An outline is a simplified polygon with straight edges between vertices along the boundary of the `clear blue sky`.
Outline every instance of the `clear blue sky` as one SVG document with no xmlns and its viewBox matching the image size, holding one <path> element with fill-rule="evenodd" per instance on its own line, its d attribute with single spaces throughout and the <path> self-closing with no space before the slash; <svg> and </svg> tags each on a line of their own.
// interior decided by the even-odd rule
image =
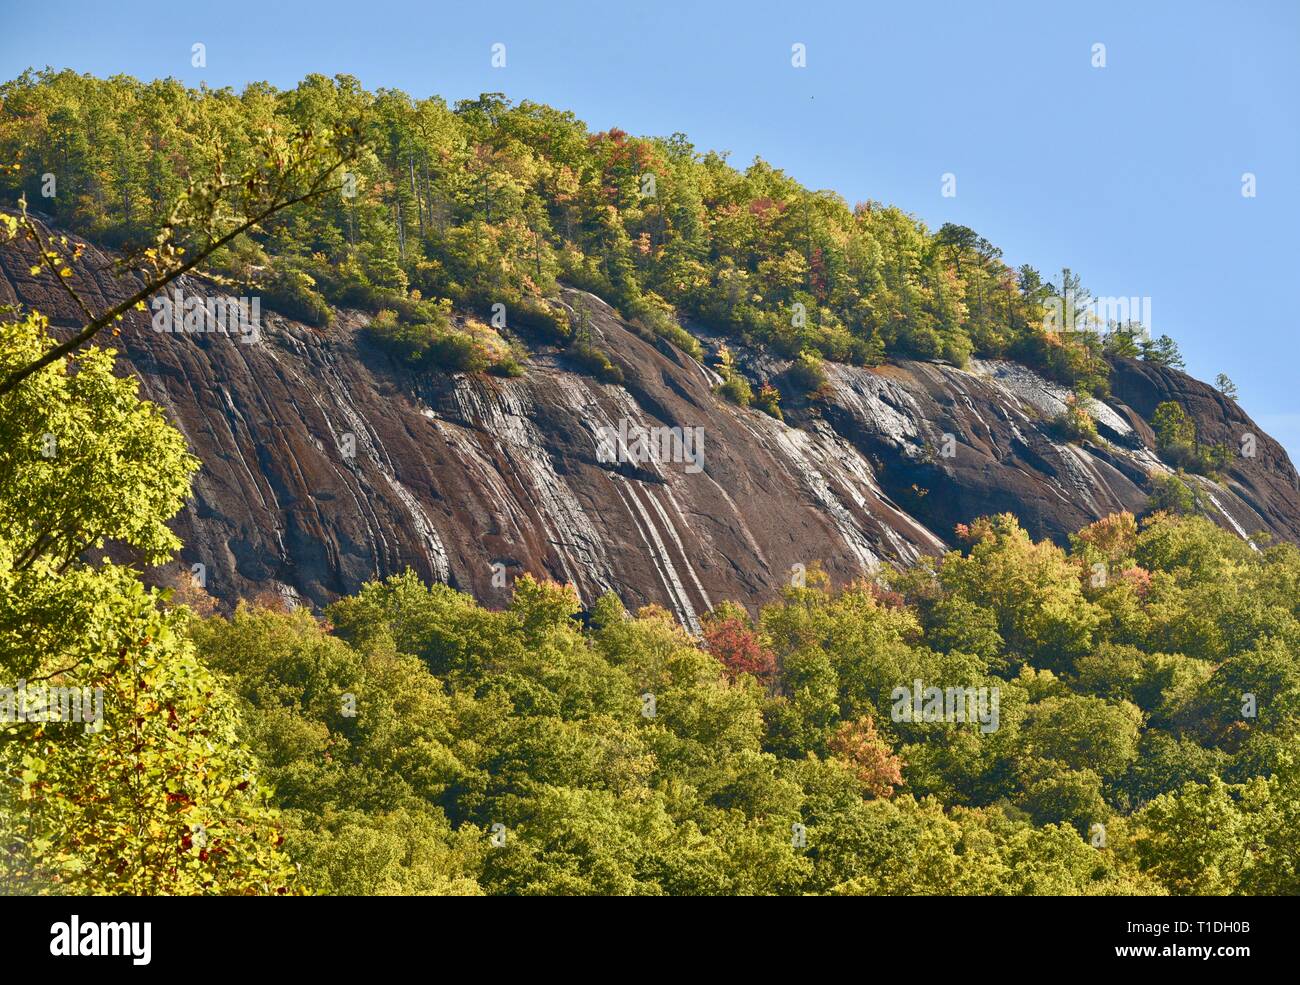
<svg viewBox="0 0 1300 985">
<path fill-rule="evenodd" d="M 1239 384 L 1243 406 L 1300 461 L 1300 337 L 1293 295 L 1300 249 L 1300 2 L 916 2 L 618 2 L 549 4 L 538 2 L 356 2 L 88 3 L 34 4 L 0 0 L 0 77 L 47 65 L 101 75 L 120 73 L 238 87 L 258 79 L 289 88 L 308 72 L 353 74 L 366 84 L 455 100 L 494 90 L 572 110 L 592 127 L 655 135 L 684 131 L 700 149 L 728 150 L 741 167 L 758 154 L 811 187 L 835 189 L 850 202 L 871 198 L 897 204 L 935 227 L 948 220 L 970 225 L 1002 248 L 1009 263 L 1031 263 L 1048 275 L 1069 264 L 1096 295 L 1151 296 L 1153 329 L 1178 339 L 1191 372 L 1206 381 L 1225 371 Z M 807 69 L 791 68 L 791 44 L 807 45 Z M 191 44 L 206 44 L 207 69 L 191 68 Z M 1242 172 L 1257 175 L 1257 198 L 1241 196 Z M 957 175 L 957 197 L 939 194 L 945 171 Z M 490 48 L 505 43 L 507 67 L 491 68 Z M 1092 68 L 1092 45 L 1106 45 L 1106 68 Z"/>
</svg>

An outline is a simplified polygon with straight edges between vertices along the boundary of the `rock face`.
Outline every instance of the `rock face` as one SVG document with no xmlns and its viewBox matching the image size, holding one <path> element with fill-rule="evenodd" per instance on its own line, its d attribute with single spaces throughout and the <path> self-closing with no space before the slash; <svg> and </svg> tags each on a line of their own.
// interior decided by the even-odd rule
<svg viewBox="0 0 1300 985">
<path fill-rule="evenodd" d="M 753 604 L 774 596 L 799 568 L 819 562 L 838 584 L 886 562 L 908 563 L 945 549 L 955 524 L 989 512 L 1013 511 L 1034 535 L 1058 538 L 1109 512 L 1144 508 L 1151 474 L 1163 470 L 1144 419 L 1165 398 L 1183 402 L 1206 438 L 1239 447 L 1243 433 L 1256 435 L 1256 455 L 1237 459 L 1221 485 L 1198 479 L 1215 519 L 1244 536 L 1259 531 L 1300 541 L 1300 482 L 1284 451 L 1221 394 L 1179 373 L 1125 360 L 1114 367 L 1114 402 L 1093 406 L 1103 440 L 1079 447 L 1053 438 L 1052 419 L 1063 409 L 1066 390 L 1013 363 L 975 361 L 966 369 L 905 361 L 872 370 L 833 364 L 823 400 L 789 410 L 789 424 L 718 398 L 714 372 L 662 341 L 644 339 L 598 298 L 566 289 L 562 301 L 587 306 L 594 340 L 624 372 L 623 385 L 596 383 L 556 350 L 536 351 L 522 379 L 413 372 L 370 344 L 361 312 L 340 311 L 329 329 L 313 329 L 262 308 L 260 340 L 248 343 L 229 333 L 156 333 L 146 313 L 130 314 L 117 341 L 122 371 L 138 376 L 143 396 L 161 405 L 203 463 L 189 505 L 174 523 L 185 544 L 179 563 L 152 576 L 166 582 L 202 563 L 208 591 L 226 604 L 269 591 L 316 606 L 405 567 L 473 593 L 488 605 L 505 603 L 514 577 L 525 571 L 575 583 L 585 602 L 612 588 L 630 606 L 661 603 L 693 630 L 710 607 L 727 598 Z M 40 308 L 59 327 L 75 324 L 70 300 L 48 279 L 29 277 L 30 256 L 12 246 L 0 254 L 0 302 Z M 128 285 L 103 272 L 77 279 L 85 293 L 103 298 L 121 297 Z M 199 279 L 185 278 L 177 285 L 186 296 L 221 293 Z M 743 366 L 781 370 L 758 353 L 741 353 Z M 95 269 L 109 262 L 92 248 L 87 255 Z"/>
<path fill-rule="evenodd" d="M 1210 517 L 1244 537 L 1263 530 L 1276 538 L 1300 541 L 1300 484 L 1285 451 L 1252 423 L 1236 404 L 1208 386 L 1177 371 L 1121 358 L 1113 363 L 1111 401 L 1090 403 L 1100 440 L 1078 444 L 1061 441 L 1052 423 L 1065 409 L 1070 391 L 1013 362 L 972 360 L 967 369 L 908 361 L 876 370 L 834 365 L 829 372 L 833 393 L 823 412 L 832 425 L 875 463 L 884 492 L 933 530 L 950 533 L 955 525 L 982 514 L 1011 511 L 1035 537 L 1048 536 L 1060 542 L 1086 523 L 1122 508 L 1138 514 L 1146 507 L 1153 474 L 1170 472 L 1154 453 L 1154 437 L 1146 421 L 1161 401 L 1179 401 L 1195 421 L 1203 442 L 1224 442 L 1238 453 L 1220 483 L 1189 475 Z M 1253 456 L 1244 455 L 1247 435 L 1253 439 Z"/>
</svg>

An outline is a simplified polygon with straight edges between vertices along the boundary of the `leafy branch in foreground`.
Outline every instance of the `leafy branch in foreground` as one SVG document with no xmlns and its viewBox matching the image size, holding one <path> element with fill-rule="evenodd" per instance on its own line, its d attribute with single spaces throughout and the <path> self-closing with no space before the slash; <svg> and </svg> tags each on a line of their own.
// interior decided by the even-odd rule
<svg viewBox="0 0 1300 985">
<path fill-rule="evenodd" d="M 0 381 L 0 396 L 9 392 L 30 375 L 73 352 L 177 278 L 199 266 L 207 258 L 243 234 L 294 205 L 310 201 L 340 187 L 340 170 L 359 156 L 362 145 L 359 126 L 350 126 L 333 131 L 322 132 L 306 129 L 289 138 L 268 128 L 258 149 L 259 162 L 236 177 L 227 177 L 220 152 L 211 178 L 191 181 L 151 246 L 127 256 L 120 264 L 123 273 L 131 269 L 143 276 L 143 286 L 122 300 L 97 313 L 71 282 L 74 265 L 80 258 L 82 247 L 64 237 L 43 237 L 36 222 L 28 215 L 25 195 L 20 201 L 20 216 L 0 216 L 0 238 L 24 237 L 35 244 L 40 262 L 31 269 L 34 277 L 43 266 L 72 298 L 86 321 L 79 331 L 32 361 L 13 370 Z M 192 250 L 183 245 L 186 239 L 197 244 Z"/>
</svg>

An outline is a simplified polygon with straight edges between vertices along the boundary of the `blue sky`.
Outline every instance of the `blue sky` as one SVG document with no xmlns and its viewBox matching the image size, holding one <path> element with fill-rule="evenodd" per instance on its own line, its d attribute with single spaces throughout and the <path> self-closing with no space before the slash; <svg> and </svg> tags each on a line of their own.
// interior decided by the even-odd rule
<svg viewBox="0 0 1300 985">
<path fill-rule="evenodd" d="M 520 3 L 348 2 L 97 3 L 21 4 L 0 0 L 0 77 L 47 65 L 103 75 L 122 73 L 236 87 L 260 79 L 288 88 L 309 72 L 354 74 L 364 83 L 455 100 L 494 90 L 572 110 L 595 130 L 617 126 L 638 134 L 687 133 L 699 149 L 727 150 L 741 167 L 758 154 L 811 187 L 835 189 L 851 203 L 869 198 L 896 204 L 936 227 L 947 220 L 970 225 L 1002 248 L 1009 263 L 1032 263 L 1049 276 L 1068 264 L 1096 295 L 1151 297 L 1153 329 L 1177 339 L 1192 373 L 1205 381 L 1225 371 L 1237 382 L 1245 409 L 1300 460 L 1299 343 L 1292 292 L 1300 257 L 1300 2 L 1274 2 L 893 2 L 567 3 Z M 191 68 L 191 45 L 206 44 L 207 68 Z M 793 43 L 806 45 L 807 68 L 791 67 Z M 944 172 L 957 176 L 957 197 L 940 195 Z M 494 43 L 506 44 L 506 67 L 490 66 Z M 1256 175 L 1257 197 L 1241 196 L 1244 172 Z M 1106 67 L 1091 66 L 1096 43 L 1105 44 Z"/>
</svg>

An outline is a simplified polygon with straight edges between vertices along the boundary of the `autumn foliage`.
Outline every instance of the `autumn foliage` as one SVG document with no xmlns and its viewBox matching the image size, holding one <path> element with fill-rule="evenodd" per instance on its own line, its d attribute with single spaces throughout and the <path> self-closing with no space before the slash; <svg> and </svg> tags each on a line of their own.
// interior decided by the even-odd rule
<svg viewBox="0 0 1300 985">
<path fill-rule="evenodd" d="M 733 678 L 745 672 L 763 680 L 772 677 L 776 670 L 775 654 L 765 646 L 744 611 L 737 606 L 721 606 L 711 617 L 704 629 L 705 649 L 723 664 L 729 676 Z"/>
<path fill-rule="evenodd" d="M 896 787 L 902 784 L 902 760 L 891 751 L 887 743 L 878 735 L 873 718 L 868 714 L 855 720 L 842 722 L 827 744 L 831 755 L 850 766 L 865 793 L 876 798 L 889 798 Z"/>
</svg>

